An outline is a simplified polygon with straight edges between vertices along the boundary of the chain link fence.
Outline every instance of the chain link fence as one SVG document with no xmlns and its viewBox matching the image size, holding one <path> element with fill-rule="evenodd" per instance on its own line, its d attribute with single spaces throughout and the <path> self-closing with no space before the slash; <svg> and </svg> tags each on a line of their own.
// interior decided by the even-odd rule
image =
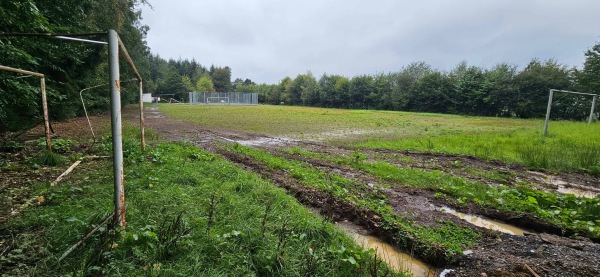
<svg viewBox="0 0 600 277">
<path fill-rule="evenodd" d="M 200 104 L 223 105 L 258 105 L 258 93 L 227 92 L 197 92 L 189 92 L 189 104 Z"/>
</svg>

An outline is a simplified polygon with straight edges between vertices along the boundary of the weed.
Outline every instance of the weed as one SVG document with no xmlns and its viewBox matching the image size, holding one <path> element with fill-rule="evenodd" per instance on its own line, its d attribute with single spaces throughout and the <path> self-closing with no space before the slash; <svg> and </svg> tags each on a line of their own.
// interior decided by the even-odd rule
<svg viewBox="0 0 600 277">
<path fill-rule="evenodd" d="M 282 269 L 284 265 L 285 246 L 287 242 L 288 232 L 289 234 L 290 230 L 288 226 L 290 220 L 286 217 L 281 220 L 281 226 L 278 233 L 278 240 L 276 254 L 276 259 L 275 257 L 276 264 L 279 269 Z"/>
<path fill-rule="evenodd" d="M 381 271 L 383 261 L 377 257 L 377 252 L 375 251 L 372 257 L 370 257 L 367 263 L 367 267 L 369 275 L 373 277 L 377 277 L 379 276 L 384 277 L 388 276 L 390 272 L 388 268 L 384 268 L 383 270 L 383 274 L 379 275 L 380 270 Z"/>
<path fill-rule="evenodd" d="M 182 239 L 186 238 L 190 233 L 193 230 L 183 218 L 183 212 L 180 212 L 178 215 L 171 218 L 167 216 L 164 220 L 157 232 L 157 239 L 158 259 L 162 260 L 171 256 L 177 251 L 178 247 L 182 242 Z"/>
<path fill-rule="evenodd" d="M 210 229 L 214 222 L 214 215 L 219 199 L 216 192 L 213 191 L 209 199 L 209 206 L 207 223 L 206 232 L 207 235 L 210 235 Z"/>
<path fill-rule="evenodd" d="M 55 153 L 45 150 L 43 150 L 38 156 L 36 159 L 36 164 L 47 166 L 62 166 L 67 164 L 69 160 L 65 157 L 59 154 Z"/>
<path fill-rule="evenodd" d="M 366 160 L 367 159 L 366 155 L 363 154 L 358 151 L 354 151 L 352 154 L 353 162 L 356 164 L 358 164 Z"/>
<path fill-rule="evenodd" d="M 270 213 L 272 209 L 272 204 L 270 201 L 266 201 L 265 206 L 265 208 L 261 223 L 261 235 L 264 239 L 265 234 L 267 221 Z"/>
</svg>

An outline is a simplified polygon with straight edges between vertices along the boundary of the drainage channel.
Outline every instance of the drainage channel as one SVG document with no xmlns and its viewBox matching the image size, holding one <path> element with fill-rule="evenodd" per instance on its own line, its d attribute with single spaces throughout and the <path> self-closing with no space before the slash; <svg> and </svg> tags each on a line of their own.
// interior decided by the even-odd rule
<svg viewBox="0 0 600 277">
<path fill-rule="evenodd" d="M 503 223 L 497 221 L 459 212 L 448 207 L 443 207 L 439 208 L 440 211 L 451 214 L 460 218 L 476 226 L 505 233 L 513 235 L 523 236 L 527 231 L 514 226 Z"/>
<path fill-rule="evenodd" d="M 360 227 L 347 221 L 339 222 L 334 225 L 343 231 L 348 235 L 353 238 L 356 243 L 367 249 L 374 249 L 379 257 L 393 269 L 396 271 L 401 272 L 401 271 L 410 273 L 416 277 L 425 277 L 436 276 L 436 270 L 408 254 L 398 250 L 390 244 L 386 243 L 375 237 L 360 234 Z"/>
</svg>

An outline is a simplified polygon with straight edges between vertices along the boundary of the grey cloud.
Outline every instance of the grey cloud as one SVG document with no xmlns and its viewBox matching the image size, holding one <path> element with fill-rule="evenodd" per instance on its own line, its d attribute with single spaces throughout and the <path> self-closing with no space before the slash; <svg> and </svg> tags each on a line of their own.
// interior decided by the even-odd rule
<svg viewBox="0 0 600 277">
<path fill-rule="evenodd" d="M 274 83 L 286 76 L 293 77 L 310 69 L 317 77 L 325 72 L 350 76 L 395 71 L 413 61 L 425 61 L 435 68 L 450 70 L 463 60 L 473 65 L 488 67 L 504 61 L 524 67 L 532 58 L 548 59 L 553 58 L 570 66 L 580 66 L 584 58 L 582 53 L 600 39 L 600 1 L 591 0 L 555 1 L 526 0 L 522 1 L 489 0 L 485 1 L 465 0 L 445 1 L 441 0 L 407 1 L 382 0 L 378 1 L 352 1 L 330 0 L 281 1 L 271 0 L 179 1 L 153 0 L 154 11 L 143 9 L 144 23 L 151 27 L 147 40 L 153 52 L 167 58 L 195 58 L 202 64 L 229 65 L 232 69 L 234 78 L 249 78 L 257 82 Z"/>
</svg>

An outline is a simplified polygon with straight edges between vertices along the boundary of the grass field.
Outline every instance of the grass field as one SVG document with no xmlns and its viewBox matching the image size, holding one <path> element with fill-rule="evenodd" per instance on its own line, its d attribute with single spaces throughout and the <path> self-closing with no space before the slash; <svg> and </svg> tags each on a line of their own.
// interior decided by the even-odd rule
<svg viewBox="0 0 600 277">
<path fill-rule="evenodd" d="M 600 176 L 600 124 L 596 123 L 591 125 L 581 122 L 551 122 L 548 137 L 542 138 L 543 121 L 488 117 L 480 117 L 366 110 L 349 110 L 266 105 L 252 106 L 215 106 L 161 105 L 160 110 L 169 116 L 210 128 L 229 129 L 266 135 L 322 141 L 339 144 L 369 148 L 398 149 L 472 155 L 487 159 L 493 159 L 520 164 L 533 168 L 561 171 L 581 171 Z"/>
<path fill-rule="evenodd" d="M 286 276 L 370 276 L 369 272 L 390 273 L 390 276 L 408 276 L 403 273 L 391 272 L 385 265 L 375 261 L 372 251 L 362 249 L 330 222 L 315 215 L 283 190 L 219 157 L 189 144 L 179 143 L 160 143 L 148 148 L 148 153 L 141 153 L 132 128 L 127 128 L 124 142 L 127 196 L 127 229 L 103 227 L 81 246 L 63 260 L 58 260 L 64 252 L 112 210 L 112 164 L 109 159 L 85 161 L 59 185 L 51 187 L 48 181 L 33 182 L 32 186 L 24 187 L 16 199 L 28 195 L 18 214 L 0 229 L 1 242 L 8 242 L 0 258 L 0 275 L 5 276 Z M 98 154 L 107 155 L 111 141 L 107 138 L 95 147 Z"/>
<path fill-rule="evenodd" d="M 549 190 L 526 169 L 464 157 L 393 151 L 399 149 L 474 155 L 558 171 L 585 171 L 594 173 L 598 166 L 598 123 L 552 122 L 548 139 L 540 138 L 542 121 L 429 114 L 275 106 L 213 106 L 159 105 L 168 118 L 148 118 L 147 140 L 149 144 L 145 153 L 140 152 L 137 123 L 125 122 L 124 134 L 125 177 L 128 225 L 126 229 L 106 225 L 62 261 L 58 258 L 112 210 L 112 167 L 109 159 L 86 160 L 58 185 L 51 187 L 50 182 L 72 162 L 84 156 L 81 143 L 89 143 L 87 134 L 54 139 L 54 149 L 65 161 L 57 167 L 38 157 L 45 144 L 13 144 L 22 154 L 5 153 L 3 157 L 14 159 L 0 165 L 0 193 L 7 196 L 0 199 L 0 275 L 15 276 L 47 275 L 170 276 L 384 276 L 389 267 L 376 261 L 373 250 L 365 250 L 333 225 L 334 221 L 347 220 L 392 245 L 435 267 L 431 272 L 453 267 L 469 276 L 497 268 L 497 264 L 479 264 L 483 261 L 506 260 L 510 268 L 527 258 L 530 265 L 556 264 L 556 259 L 570 264 L 569 276 L 594 276 L 596 266 L 577 263 L 579 255 L 598 255 L 596 246 L 580 248 L 586 253 L 572 254 L 570 246 L 561 246 L 535 256 L 530 255 L 530 249 L 539 249 L 538 237 L 527 236 L 516 239 L 484 231 L 438 209 L 447 205 L 460 211 L 487 216 L 532 231 L 564 236 L 582 236 L 597 241 L 600 236 L 599 198 L 581 198 Z M 227 130 L 324 142 L 320 144 L 266 145 L 253 148 L 220 138 L 236 133 L 218 131 Z M 111 143 L 107 132 L 88 154 L 110 156 Z M 463 253 L 471 248 L 488 257 L 471 261 Z M 191 143 L 160 141 L 163 134 Z M 407 272 L 395 272 L 388 276 L 404 276 Z M 182 124 L 173 117 L 194 123 Z M 565 266 L 554 270 L 563 274 Z M 74 131 L 80 130 L 79 124 L 73 124 Z M 338 145 L 357 146 L 356 150 Z M 585 176 L 592 183 L 598 178 Z M 198 143 L 209 139 L 210 145 Z"/>
</svg>

